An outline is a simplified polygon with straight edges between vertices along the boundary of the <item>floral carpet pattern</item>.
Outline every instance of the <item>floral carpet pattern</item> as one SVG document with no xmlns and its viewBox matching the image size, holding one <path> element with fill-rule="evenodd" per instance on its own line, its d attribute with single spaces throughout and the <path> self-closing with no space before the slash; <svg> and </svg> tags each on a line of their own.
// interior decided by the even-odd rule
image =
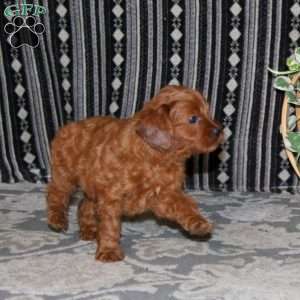
<svg viewBox="0 0 300 300">
<path fill-rule="evenodd" d="M 156 221 L 152 218 L 146 217 L 124 221 L 122 231 L 122 246 L 127 256 L 123 262 L 107 264 L 94 261 L 95 243 L 80 241 L 78 237 L 78 228 L 76 217 L 77 203 L 81 194 L 75 195 L 75 200 L 70 209 L 70 228 L 66 234 L 59 234 L 49 230 L 46 223 L 45 186 L 26 183 L 12 185 L 0 184 L 0 299 L 19 300 L 65 299 L 130 300 L 140 299 L 149 300 L 172 299 L 177 300 L 229 300 L 233 299 L 252 300 L 300 300 L 300 196 L 287 194 L 190 192 L 199 201 L 202 212 L 216 224 L 214 235 L 209 241 L 202 241 L 189 236 L 174 225 Z"/>
</svg>

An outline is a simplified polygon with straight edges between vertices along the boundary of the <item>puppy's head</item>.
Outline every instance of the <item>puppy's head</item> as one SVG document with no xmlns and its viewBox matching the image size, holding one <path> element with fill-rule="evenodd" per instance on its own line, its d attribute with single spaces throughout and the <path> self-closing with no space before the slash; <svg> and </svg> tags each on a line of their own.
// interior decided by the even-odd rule
<svg viewBox="0 0 300 300">
<path fill-rule="evenodd" d="M 215 150 L 221 142 L 223 135 L 220 125 L 210 117 L 208 105 L 201 94 L 194 90 L 181 86 L 172 86 L 171 85 L 163 88 L 150 102 L 146 103 L 142 111 L 137 116 L 138 121 L 136 131 L 139 136 L 148 144 L 153 148 L 159 151 L 175 151 L 179 154 L 188 155 L 202 153 L 207 153 Z"/>
</svg>

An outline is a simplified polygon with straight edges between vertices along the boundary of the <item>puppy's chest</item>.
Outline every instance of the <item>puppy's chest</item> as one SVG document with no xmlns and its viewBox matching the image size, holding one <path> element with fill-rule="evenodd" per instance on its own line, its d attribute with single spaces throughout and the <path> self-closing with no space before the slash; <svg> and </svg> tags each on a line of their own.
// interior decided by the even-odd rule
<svg viewBox="0 0 300 300">
<path fill-rule="evenodd" d="M 125 215 L 133 215 L 141 213 L 148 209 L 155 200 L 159 199 L 162 194 L 166 192 L 170 189 L 175 189 L 181 186 L 181 180 L 180 171 L 176 168 L 164 168 L 160 166 L 158 167 L 152 166 L 152 169 L 147 169 L 139 170 L 141 169 L 132 170 L 128 179 L 129 181 L 124 185 L 125 189 L 123 191 L 123 211 Z"/>
</svg>

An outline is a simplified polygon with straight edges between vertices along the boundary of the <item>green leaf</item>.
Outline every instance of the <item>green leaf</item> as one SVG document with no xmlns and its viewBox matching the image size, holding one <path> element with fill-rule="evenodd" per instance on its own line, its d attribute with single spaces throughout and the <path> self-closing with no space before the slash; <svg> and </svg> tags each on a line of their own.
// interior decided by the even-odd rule
<svg viewBox="0 0 300 300">
<path fill-rule="evenodd" d="M 295 105 L 300 106 L 300 99 L 299 98 L 295 101 L 289 101 L 288 99 L 288 103 Z"/>
<path fill-rule="evenodd" d="M 285 76 L 279 76 L 275 79 L 274 83 L 274 87 L 277 89 L 284 91 L 293 91 L 294 89 L 294 88 L 289 77 Z"/>
<path fill-rule="evenodd" d="M 288 99 L 289 104 L 290 103 L 294 103 L 295 105 L 295 101 L 297 104 L 298 100 L 297 102 L 297 97 L 295 91 L 288 91 L 287 90 L 286 95 Z"/>
<path fill-rule="evenodd" d="M 299 47 L 295 49 L 295 57 L 296 61 L 300 64 L 300 47 Z"/>
<path fill-rule="evenodd" d="M 290 141 L 289 142 L 288 138 L 283 136 L 283 139 L 285 147 L 286 148 L 292 152 L 296 152 L 292 147 L 292 145 Z"/>
<path fill-rule="evenodd" d="M 296 59 L 295 55 L 293 55 L 288 58 L 286 63 L 290 71 L 299 71 L 300 69 L 300 64 Z"/>
<path fill-rule="evenodd" d="M 295 129 L 297 121 L 297 117 L 294 115 L 290 115 L 288 118 L 288 127 L 290 131 L 293 131 Z"/>
<path fill-rule="evenodd" d="M 287 137 L 289 142 L 290 142 L 292 150 L 293 148 L 294 150 L 294 152 L 300 153 L 300 132 L 289 132 Z"/>
<path fill-rule="evenodd" d="M 298 105 L 299 107 L 300 103 L 300 98 L 297 98 L 296 93 L 293 91 L 288 91 L 285 93 L 288 98 L 288 103 L 296 105 Z"/>
</svg>

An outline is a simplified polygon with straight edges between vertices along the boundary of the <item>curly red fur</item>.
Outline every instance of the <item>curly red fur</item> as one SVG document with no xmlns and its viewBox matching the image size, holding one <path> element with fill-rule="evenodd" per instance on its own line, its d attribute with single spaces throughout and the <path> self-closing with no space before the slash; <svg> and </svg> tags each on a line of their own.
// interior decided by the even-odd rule
<svg viewBox="0 0 300 300">
<path fill-rule="evenodd" d="M 211 233 L 213 226 L 200 213 L 194 200 L 181 190 L 184 179 L 184 161 L 192 154 L 206 153 L 216 149 L 222 138 L 220 127 L 209 115 L 207 103 L 199 92 L 180 86 L 167 86 L 161 90 L 159 94 L 146 104 L 142 110 L 130 119 L 117 119 L 109 117 L 95 117 L 72 123 L 60 129 L 52 142 L 52 180 L 48 186 L 48 225 L 57 230 L 68 230 L 67 212 L 71 193 L 78 186 L 85 192 L 85 198 L 79 208 L 80 237 L 85 240 L 97 240 L 96 259 L 104 262 L 121 260 L 124 256 L 119 244 L 122 216 L 133 216 L 150 210 L 158 217 L 175 221 L 192 234 L 203 236 Z"/>
</svg>

